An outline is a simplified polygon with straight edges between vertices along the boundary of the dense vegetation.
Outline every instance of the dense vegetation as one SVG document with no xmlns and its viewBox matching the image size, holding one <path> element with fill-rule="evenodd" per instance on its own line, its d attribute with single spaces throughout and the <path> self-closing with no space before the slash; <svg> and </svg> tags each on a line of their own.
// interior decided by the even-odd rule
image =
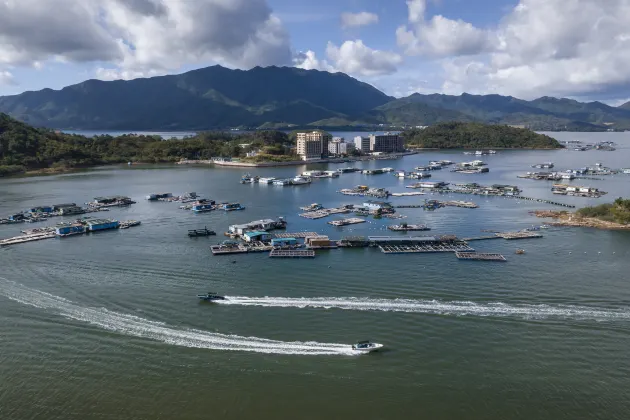
<svg viewBox="0 0 630 420">
<path fill-rule="evenodd" d="M 630 224 L 630 199 L 617 198 L 614 202 L 591 207 L 586 207 L 577 211 L 577 215 L 582 217 L 595 218 L 606 221 L 622 224 Z"/>
<path fill-rule="evenodd" d="M 254 127 L 274 128 L 291 124 L 306 125 L 318 120 L 362 114 L 393 99 L 372 86 L 342 73 L 333 73 L 285 67 L 254 68 L 247 71 L 227 69 L 218 65 L 181 74 L 126 81 L 107 81 L 91 80 L 56 91 L 49 89 L 12 96 L 0 97 L 0 110 L 31 125 L 65 129 L 132 130 L 201 130 L 237 127 Z"/>
<path fill-rule="evenodd" d="M 227 132 L 205 132 L 189 138 L 165 140 L 157 136 L 126 135 L 115 137 L 106 135 L 89 138 L 83 136 L 67 134 L 44 129 L 37 129 L 0 113 L 0 176 L 45 168 L 62 169 L 91 166 L 100 164 L 130 162 L 170 162 L 182 159 L 208 159 L 215 156 L 234 157 L 244 156 L 249 150 L 259 150 L 270 159 L 283 160 L 292 152 L 290 139 L 286 133 L 277 131 L 258 131 L 237 135 Z"/>
<path fill-rule="evenodd" d="M 446 149 L 453 148 L 481 149 L 494 148 L 518 148 L 549 149 L 562 147 L 556 140 L 548 136 L 539 134 L 529 130 L 501 125 L 488 125 L 477 123 L 450 122 L 437 124 L 423 129 L 414 129 L 403 132 L 407 147 L 432 148 L 442 148 Z"/>
<path fill-rule="evenodd" d="M 49 89 L 0 98 L 0 110 L 31 125 L 67 129 L 124 130 L 200 130 L 239 127 L 270 129 L 284 129 L 290 127 L 372 127 L 379 124 L 402 126 L 430 125 L 446 121 L 475 122 L 521 125 L 534 130 L 603 131 L 609 129 L 630 129 L 630 104 L 615 108 L 599 102 L 584 103 L 562 98 L 544 97 L 529 101 L 508 96 L 463 94 L 458 96 L 436 94 L 424 95 L 416 93 L 404 98 L 395 99 L 373 87 L 344 74 L 283 67 L 255 68 L 247 71 L 227 69 L 218 65 L 181 74 L 128 81 L 106 81 L 91 80 L 56 91 Z"/>
</svg>

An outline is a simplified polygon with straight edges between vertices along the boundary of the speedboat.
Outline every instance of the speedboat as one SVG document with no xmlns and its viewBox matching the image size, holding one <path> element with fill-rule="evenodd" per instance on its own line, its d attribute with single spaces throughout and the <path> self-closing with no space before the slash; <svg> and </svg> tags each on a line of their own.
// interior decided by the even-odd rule
<svg viewBox="0 0 630 420">
<path fill-rule="evenodd" d="M 357 343 L 352 345 L 352 349 L 355 351 L 362 353 L 369 353 L 377 351 L 383 348 L 384 346 L 383 344 L 375 343 L 369 342 L 371 341 L 361 341 Z"/>
<path fill-rule="evenodd" d="M 197 295 L 198 298 L 202 300 L 211 302 L 221 300 L 226 300 L 226 298 L 217 294 L 212 292 L 209 292 L 205 294 L 201 294 Z"/>
</svg>

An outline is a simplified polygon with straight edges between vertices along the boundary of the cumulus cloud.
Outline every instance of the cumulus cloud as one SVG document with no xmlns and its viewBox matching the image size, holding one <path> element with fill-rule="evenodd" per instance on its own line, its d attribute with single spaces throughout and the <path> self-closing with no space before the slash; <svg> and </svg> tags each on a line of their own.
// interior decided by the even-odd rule
<svg viewBox="0 0 630 420">
<path fill-rule="evenodd" d="M 327 57 L 332 63 L 334 67 L 340 71 L 356 75 L 369 76 L 375 76 L 394 73 L 402 60 L 401 56 L 393 52 L 377 50 L 368 47 L 360 40 L 353 41 L 345 41 L 340 47 L 329 41 L 326 49 Z"/>
<path fill-rule="evenodd" d="M 173 70 L 187 64 L 213 62 L 235 67 L 251 67 L 257 65 L 291 64 L 291 53 L 289 37 L 280 21 L 272 12 L 265 0 L 109 0 L 101 2 L 80 0 L 43 1 L 39 0 L 2 0 L 0 4 L 0 64 L 29 65 L 51 59 L 74 62 L 102 61 L 115 65 L 121 76 Z M 114 76 L 110 71 L 100 70 L 106 76 Z"/>
<path fill-rule="evenodd" d="M 108 34 L 107 30 L 96 22 L 96 11 L 89 2 L 74 0 L 58 0 L 53 2 L 34 0 L 5 0 L 0 3 L 0 64 L 30 65 L 37 61 L 58 57 L 71 61 L 114 60 L 122 58 L 117 41 Z"/>
<path fill-rule="evenodd" d="M 8 86 L 12 86 L 17 84 L 11 72 L 4 70 L 0 70 L 0 86 L 4 85 Z"/>
<path fill-rule="evenodd" d="M 408 8 L 408 17 L 409 25 L 400 26 L 396 32 L 397 42 L 405 51 L 409 55 L 418 55 L 422 54 L 442 56 L 461 55 L 473 55 L 488 49 L 491 45 L 490 33 L 462 20 L 452 20 L 440 15 L 433 16 L 429 21 L 425 20 L 426 0 L 410 0 L 407 2 Z"/>
<path fill-rule="evenodd" d="M 341 18 L 342 28 L 358 27 L 378 23 L 379 19 L 378 14 L 363 11 L 358 13 L 349 13 L 351 12 L 342 13 Z"/>
<path fill-rule="evenodd" d="M 628 97 L 630 90 L 630 0 L 612 0 L 604 2 L 595 0 L 520 0 L 519 4 L 504 18 L 494 32 L 499 42 L 491 51 L 472 60 L 453 59 L 445 63 L 446 80 L 444 88 L 459 91 L 496 92 L 530 98 L 545 95 L 598 97 L 598 95 Z"/>
<path fill-rule="evenodd" d="M 311 50 L 307 50 L 309 51 L 297 53 L 293 60 L 294 66 L 300 68 L 307 70 L 319 70 L 332 72 L 336 72 L 337 70 L 325 60 L 318 59 L 315 52 Z"/>
</svg>

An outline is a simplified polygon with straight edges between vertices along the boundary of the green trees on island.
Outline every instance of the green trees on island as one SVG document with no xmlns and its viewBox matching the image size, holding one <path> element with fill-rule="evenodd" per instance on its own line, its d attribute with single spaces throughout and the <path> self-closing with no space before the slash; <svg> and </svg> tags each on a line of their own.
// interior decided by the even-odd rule
<svg viewBox="0 0 630 420">
<path fill-rule="evenodd" d="M 622 224 L 630 224 L 630 199 L 617 198 L 613 203 L 608 203 L 596 206 L 582 208 L 576 212 L 578 216 L 589 218 L 595 218 L 606 221 Z"/>
<path fill-rule="evenodd" d="M 551 149 L 564 147 L 558 141 L 548 136 L 539 134 L 527 129 L 510 127 L 505 125 L 490 125 L 478 123 L 451 122 L 433 125 L 423 129 L 413 129 L 403 132 L 407 147 L 430 148 L 438 148 L 442 149 L 457 148 L 479 149 L 488 148 L 516 148 Z"/>
<path fill-rule="evenodd" d="M 278 131 L 256 131 L 249 133 L 236 134 L 229 132 L 203 132 L 189 138 L 165 140 L 158 136 L 132 135 L 113 136 L 103 135 L 89 138 L 84 136 L 63 133 L 45 129 L 37 129 L 0 113 L 0 176 L 18 173 L 36 169 L 85 167 L 108 163 L 139 162 L 171 162 L 183 159 L 209 159 L 216 156 L 229 157 L 244 157 L 249 150 L 261 150 L 264 155 L 275 156 L 278 160 L 291 153 L 290 141 L 286 133 Z"/>
</svg>

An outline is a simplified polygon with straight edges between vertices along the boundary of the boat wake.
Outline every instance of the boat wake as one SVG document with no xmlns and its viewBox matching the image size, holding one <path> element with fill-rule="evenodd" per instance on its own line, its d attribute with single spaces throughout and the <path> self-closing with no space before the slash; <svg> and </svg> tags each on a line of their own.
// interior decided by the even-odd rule
<svg viewBox="0 0 630 420">
<path fill-rule="evenodd" d="M 0 294 L 14 301 L 56 313 L 67 318 L 87 323 L 111 331 L 131 336 L 146 338 L 173 345 L 195 348 L 231 351 L 241 351 L 272 354 L 299 355 L 336 355 L 353 356 L 357 354 L 348 344 L 344 344 L 309 342 L 286 342 L 253 337 L 248 337 L 216 333 L 200 330 L 179 328 L 160 322 L 155 322 L 136 316 L 110 311 L 104 308 L 96 308 L 84 307 L 58 296 L 46 293 L 6 280 L 0 280 Z"/>
<path fill-rule="evenodd" d="M 442 315 L 493 317 L 519 317 L 529 319 L 552 318 L 558 318 L 588 320 L 630 320 L 630 308 L 624 309 L 611 309 L 569 305 L 525 304 L 487 303 L 478 303 L 467 301 L 414 300 L 404 299 L 378 299 L 351 297 L 336 297 L 296 298 L 274 297 L 250 297 L 226 296 L 226 300 L 217 302 L 222 305 L 235 305 L 292 308 L 313 308 L 372 311 L 419 313 Z"/>
</svg>

